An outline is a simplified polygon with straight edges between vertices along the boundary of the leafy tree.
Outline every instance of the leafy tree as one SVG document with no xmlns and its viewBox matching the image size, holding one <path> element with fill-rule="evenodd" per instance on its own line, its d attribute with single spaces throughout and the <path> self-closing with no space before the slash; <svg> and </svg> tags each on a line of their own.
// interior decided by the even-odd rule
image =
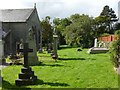
<svg viewBox="0 0 120 90">
<path fill-rule="evenodd" d="M 72 45 L 76 45 L 84 47 L 91 47 L 93 43 L 94 35 L 93 37 L 94 33 L 94 32 L 92 28 L 93 22 L 93 18 L 89 17 L 88 15 L 84 15 L 83 13 L 83 15 L 75 14 L 70 16 L 70 20 L 72 23 L 68 26 L 65 28 L 64 34 L 66 41 L 67 44 Z"/>
<path fill-rule="evenodd" d="M 102 33 L 106 33 L 113 34 L 114 32 L 114 28 L 113 27 L 114 23 L 118 20 L 116 15 L 113 9 L 111 8 L 107 5 L 105 6 L 104 7 L 100 15 L 101 16 L 99 16 L 95 18 L 96 22 L 96 23 L 98 26 L 97 30 L 98 28 L 98 33 L 101 32 Z M 101 30 L 101 31 L 100 32 L 100 30 Z"/>
<path fill-rule="evenodd" d="M 119 62 L 118 62 L 120 55 L 120 30 L 118 30 L 115 32 L 115 36 L 117 37 L 117 40 L 113 42 L 111 47 L 110 48 L 111 60 L 116 68 L 120 67 L 119 66 Z"/>
<path fill-rule="evenodd" d="M 42 27 L 42 37 L 43 45 L 50 43 L 52 41 L 53 31 L 52 26 L 50 20 L 50 16 L 46 16 L 45 19 L 43 19 L 40 23 Z"/>
<path fill-rule="evenodd" d="M 54 18 L 53 22 L 54 24 L 54 26 L 57 31 L 57 33 L 59 37 L 59 43 L 62 44 L 66 44 L 64 34 L 63 36 L 64 32 L 64 31 L 66 27 L 67 26 L 71 24 L 71 21 L 67 18 L 59 19 L 61 18 Z"/>
</svg>

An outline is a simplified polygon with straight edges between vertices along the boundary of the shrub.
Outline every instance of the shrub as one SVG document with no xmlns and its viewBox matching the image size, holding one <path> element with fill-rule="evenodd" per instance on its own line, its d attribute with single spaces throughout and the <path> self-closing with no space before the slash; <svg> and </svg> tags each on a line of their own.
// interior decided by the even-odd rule
<svg viewBox="0 0 120 90">
<path fill-rule="evenodd" d="M 101 37 L 105 36 L 109 36 L 111 34 L 105 33 L 104 32 L 101 36 Z"/>
<path fill-rule="evenodd" d="M 112 45 L 111 43 L 110 52 L 110 56 L 111 54 L 110 59 L 111 59 L 113 63 L 116 68 L 119 67 L 119 63 L 118 62 L 120 50 L 119 51 L 120 45 L 120 30 L 118 30 L 115 32 L 115 36 L 117 37 L 117 40 L 113 41 Z"/>
</svg>

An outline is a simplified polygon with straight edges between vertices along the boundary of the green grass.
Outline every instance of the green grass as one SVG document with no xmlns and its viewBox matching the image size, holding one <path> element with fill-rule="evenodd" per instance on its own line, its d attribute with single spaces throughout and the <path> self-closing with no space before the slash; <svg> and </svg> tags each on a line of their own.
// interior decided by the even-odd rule
<svg viewBox="0 0 120 90">
<path fill-rule="evenodd" d="M 65 49 L 58 50 L 59 60 L 58 59 L 56 63 L 51 57 L 49 53 L 48 55 L 47 52 L 41 53 L 43 54 L 38 54 L 39 60 L 40 62 L 41 60 L 42 64 L 36 66 L 32 66 L 32 70 L 36 73 L 35 74 L 38 78 L 38 79 L 35 85 L 23 86 L 19 87 L 15 86 L 15 79 L 19 78 L 18 77 L 18 74 L 22 71 L 20 71 L 22 66 L 18 65 L 20 66 L 15 65 L 13 66 L 8 66 L 8 67 L 3 69 L 2 71 L 3 81 L 3 88 L 118 88 L 118 77 L 116 73 L 114 72 L 112 63 L 110 62 L 108 53 L 104 54 L 89 54 L 87 53 L 87 49 L 83 49 L 83 51 L 77 52 L 77 48 L 63 48 Z M 43 82 L 40 81 L 42 80 Z"/>
</svg>

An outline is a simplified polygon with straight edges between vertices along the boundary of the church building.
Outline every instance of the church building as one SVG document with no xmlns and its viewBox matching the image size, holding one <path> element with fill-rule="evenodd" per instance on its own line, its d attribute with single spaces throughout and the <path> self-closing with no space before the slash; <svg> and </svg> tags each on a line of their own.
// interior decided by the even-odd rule
<svg viewBox="0 0 120 90">
<path fill-rule="evenodd" d="M 5 55 L 14 54 L 16 53 L 16 43 L 22 42 L 21 41 L 21 39 L 24 43 L 26 41 L 27 33 L 28 35 L 28 31 L 31 27 L 34 31 L 36 44 L 37 51 L 40 47 L 40 45 L 41 39 L 40 41 L 41 35 L 41 31 L 40 22 L 37 11 L 36 6 L 34 8 L 24 9 L 4 9 L 0 10 L 0 21 L 2 24 L 2 26 L 1 27 L 3 32 L 6 33 L 5 37 L 3 37 L 4 43 L 4 53 Z"/>
</svg>

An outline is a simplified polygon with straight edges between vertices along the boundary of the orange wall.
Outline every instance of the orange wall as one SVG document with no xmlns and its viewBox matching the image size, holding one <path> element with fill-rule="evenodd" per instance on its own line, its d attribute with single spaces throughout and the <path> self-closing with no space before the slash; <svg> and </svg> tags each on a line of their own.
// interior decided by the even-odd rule
<svg viewBox="0 0 120 90">
<path fill-rule="evenodd" d="M 113 41 L 117 39 L 115 36 L 116 35 L 109 35 L 111 36 L 107 36 L 99 37 L 98 40 L 105 42 L 109 42 Z"/>
</svg>

